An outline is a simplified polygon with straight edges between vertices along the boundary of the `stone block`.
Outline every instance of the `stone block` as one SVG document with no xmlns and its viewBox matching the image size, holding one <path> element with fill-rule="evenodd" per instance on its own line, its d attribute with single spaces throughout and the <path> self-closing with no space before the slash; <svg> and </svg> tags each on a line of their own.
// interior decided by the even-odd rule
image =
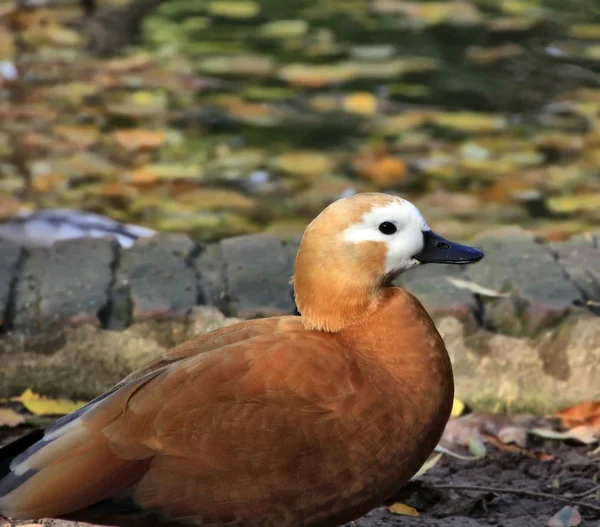
<svg viewBox="0 0 600 527">
<path fill-rule="evenodd" d="M 223 261 L 228 314 L 245 318 L 294 314 L 296 310 L 292 287 L 290 283 L 297 249 L 296 244 L 287 244 L 273 236 L 261 234 L 227 239 L 221 242 L 221 253 Z"/>
<path fill-rule="evenodd" d="M 112 308 L 113 312 L 109 318 L 108 326 L 115 329 L 126 326 L 132 321 L 138 321 L 156 318 L 165 318 L 184 315 L 200 301 L 196 273 L 192 262 L 199 247 L 186 235 L 158 235 L 150 238 L 139 240 L 132 248 L 122 251 L 117 270 L 115 283 L 112 289 Z"/>
<path fill-rule="evenodd" d="M 59 241 L 49 248 L 30 249 L 27 254 L 19 280 L 16 287 L 15 312 L 13 328 L 19 332 L 30 335 L 65 324 L 72 325 L 82 323 L 91 323 L 99 326 L 101 311 L 107 308 L 112 277 L 112 266 L 115 258 L 116 242 L 106 239 L 88 239 Z"/>
<path fill-rule="evenodd" d="M 15 281 L 23 249 L 19 246 L 8 241 L 0 240 L 0 327 L 4 326 L 6 322 L 7 313 L 15 284 Z"/>
<path fill-rule="evenodd" d="M 600 249 L 588 241 L 582 240 L 578 243 L 570 240 L 566 242 L 551 244 L 550 247 L 558 261 L 572 282 L 582 294 L 584 305 L 596 314 L 600 314 Z"/>
<path fill-rule="evenodd" d="M 462 266 L 434 264 L 425 264 L 412 269 L 402 274 L 396 282 L 418 298 L 432 317 L 436 319 L 446 316 L 453 316 L 473 327 L 476 322 L 476 314 L 478 310 L 478 304 L 474 294 L 453 284 L 448 278 L 465 279 Z"/>
<path fill-rule="evenodd" d="M 555 325 L 567 314 L 574 304 L 581 302 L 581 294 L 571 281 L 548 247 L 523 237 L 498 238 L 479 239 L 478 246 L 485 252 L 485 257 L 480 263 L 467 267 L 466 274 L 469 279 L 482 286 L 508 293 L 509 298 L 483 298 L 483 316 L 485 325 L 491 330 L 514 335 L 530 336 L 545 328 Z"/>
</svg>

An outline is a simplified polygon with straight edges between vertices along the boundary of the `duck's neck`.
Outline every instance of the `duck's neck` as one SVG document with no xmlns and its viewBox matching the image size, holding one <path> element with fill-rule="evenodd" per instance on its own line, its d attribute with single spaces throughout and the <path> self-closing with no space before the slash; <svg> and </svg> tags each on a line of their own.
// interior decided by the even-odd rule
<svg viewBox="0 0 600 527">
<path fill-rule="evenodd" d="M 379 306 L 383 295 L 381 285 L 377 280 L 348 268 L 348 261 L 343 266 L 336 266 L 334 262 L 330 262 L 326 265 L 309 269 L 303 266 L 303 258 L 299 253 L 294 278 L 294 286 L 296 303 L 306 329 L 333 332 L 338 332 L 359 320 L 373 313 Z M 347 279 L 354 276 L 362 278 Z"/>
</svg>

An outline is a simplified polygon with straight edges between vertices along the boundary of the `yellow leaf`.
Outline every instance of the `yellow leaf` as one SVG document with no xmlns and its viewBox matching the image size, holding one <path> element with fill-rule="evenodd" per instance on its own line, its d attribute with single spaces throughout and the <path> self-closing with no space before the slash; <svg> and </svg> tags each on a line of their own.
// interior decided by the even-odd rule
<svg viewBox="0 0 600 527">
<path fill-rule="evenodd" d="M 442 457 L 442 453 L 438 453 L 430 456 L 427 460 L 422 466 L 412 479 L 416 478 L 422 475 L 432 468 L 439 460 Z"/>
<path fill-rule="evenodd" d="M 9 408 L 0 408 L 0 427 L 5 426 L 10 427 L 14 427 L 24 423 L 26 419 L 22 415 Z"/>
<path fill-rule="evenodd" d="M 81 401 L 73 401 L 66 399 L 50 399 L 42 397 L 31 390 L 27 388 L 20 397 L 14 398 L 11 400 L 21 402 L 26 408 L 30 412 L 35 415 L 65 415 L 75 411 L 88 403 Z"/>
<path fill-rule="evenodd" d="M 446 280 L 456 287 L 462 289 L 468 290 L 475 294 L 488 297 L 507 297 L 510 295 L 507 293 L 502 293 L 494 289 L 491 289 L 470 281 L 460 279 L 453 277 L 447 276 Z"/>
<path fill-rule="evenodd" d="M 404 504 L 397 502 L 385 508 L 389 511 L 394 514 L 408 516 L 415 517 L 419 516 L 419 512 L 414 508 Z"/>
<path fill-rule="evenodd" d="M 357 114 L 366 115 L 373 115 L 377 109 L 377 98 L 370 93 L 366 92 L 361 92 L 349 95 L 343 99 L 343 106 L 346 111 Z"/>
<path fill-rule="evenodd" d="M 454 398 L 451 412 L 451 416 L 454 417 L 459 417 L 464 412 L 465 408 L 465 404 L 461 400 Z"/>
</svg>

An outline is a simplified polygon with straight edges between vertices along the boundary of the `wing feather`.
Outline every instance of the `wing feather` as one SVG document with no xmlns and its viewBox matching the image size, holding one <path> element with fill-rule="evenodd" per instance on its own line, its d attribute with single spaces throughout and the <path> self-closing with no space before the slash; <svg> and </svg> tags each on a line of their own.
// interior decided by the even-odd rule
<svg viewBox="0 0 600 527">
<path fill-rule="evenodd" d="M 131 502 L 149 514 L 160 513 L 165 519 L 197 518 L 229 520 L 231 516 L 254 513 L 246 506 L 269 507 L 321 480 L 324 465 L 332 478 L 341 477 L 349 462 L 347 453 L 328 451 L 322 442 L 336 438 L 341 442 L 356 431 L 356 425 L 339 423 L 338 413 L 358 405 L 357 367 L 334 342 L 303 331 L 291 330 L 265 334 L 255 328 L 242 326 L 201 341 L 196 350 L 190 343 L 176 349 L 116 389 L 77 417 L 50 432 L 48 441 L 41 440 L 12 462 L 11 473 L 1 481 L 7 491 L 0 498 L 0 511 L 14 517 L 65 516 L 100 504 Z"/>
</svg>

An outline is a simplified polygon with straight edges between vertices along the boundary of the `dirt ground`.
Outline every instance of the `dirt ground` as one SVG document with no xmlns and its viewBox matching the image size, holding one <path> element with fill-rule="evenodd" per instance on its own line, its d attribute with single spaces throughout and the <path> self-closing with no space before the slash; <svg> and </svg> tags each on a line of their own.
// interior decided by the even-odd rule
<svg viewBox="0 0 600 527">
<path fill-rule="evenodd" d="M 444 456 L 429 472 L 400 491 L 392 501 L 398 501 L 416 508 L 421 515 L 414 517 L 394 515 L 384 507 L 376 509 L 355 523 L 360 527 L 546 527 L 550 519 L 567 504 L 553 499 L 538 499 L 520 495 L 481 491 L 477 492 L 435 488 L 444 485 L 460 485 L 494 487 L 551 494 L 561 497 L 583 493 L 600 485 L 600 453 L 591 456 L 594 447 L 544 440 L 540 440 L 530 446 L 555 456 L 554 460 L 542 461 L 517 454 L 502 452 L 490 446 L 485 458 L 473 461 L 465 461 Z M 572 504 L 579 510 L 582 520 L 579 527 L 600 527 L 600 501 L 596 497 L 596 493 L 579 499 L 599 509 L 594 510 Z M 0 430 L 0 445 L 16 438 L 21 431 L 4 431 Z M 70 522 L 44 521 L 46 525 L 54 527 L 75 527 Z M 4 523 L 0 522 L 0 527 L 18 524 Z M 565 527 L 576 524 L 563 523 Z"/>
</svg>

